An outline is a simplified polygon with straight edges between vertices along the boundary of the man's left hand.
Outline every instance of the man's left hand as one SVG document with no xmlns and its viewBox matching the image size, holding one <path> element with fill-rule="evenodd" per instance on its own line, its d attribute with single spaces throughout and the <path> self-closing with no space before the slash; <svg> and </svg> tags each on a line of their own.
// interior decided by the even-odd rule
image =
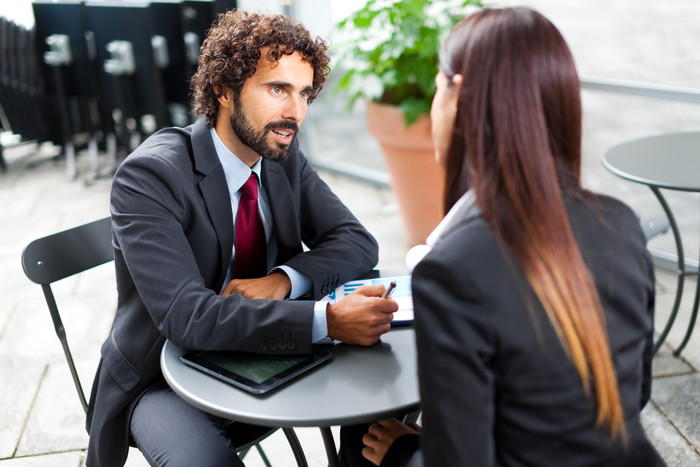
<svg viewBox="0 0 700 467">
<path fill-rule="evenodd" d="M 271 274 L 260 278 L 248 279 L 235 279 L 230 281 L 221 293 L 222 296 L 227 296 L 233 294 L 238 294 L 247 299 L 271 299 L 282 300 L 286 298 L 291 291 L 291 282 L 288 276 L 282 271 L 276 271 Z"/>
</svg>

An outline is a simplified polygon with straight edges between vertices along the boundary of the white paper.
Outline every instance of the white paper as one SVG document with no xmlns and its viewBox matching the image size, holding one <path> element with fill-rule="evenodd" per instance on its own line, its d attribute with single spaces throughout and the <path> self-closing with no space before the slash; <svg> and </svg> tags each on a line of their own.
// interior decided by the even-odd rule
<svg viewBox="0 0 700 467">
<path fill-rule="evenodd" d="M 399 304 L 399 310 L 394 314 L 393 323 L 405 323 L 413 321 L 414 315 L 411 288 L 411 275 L 404 276 L 385 277 L 350 281 L 342 285 L 337 288 L 323 299 L 335 303 L 361 286 L 383 284 L 387 289 L 392 281 L 396 281 L 396 287 L 391 296 Z"/>
</svg>

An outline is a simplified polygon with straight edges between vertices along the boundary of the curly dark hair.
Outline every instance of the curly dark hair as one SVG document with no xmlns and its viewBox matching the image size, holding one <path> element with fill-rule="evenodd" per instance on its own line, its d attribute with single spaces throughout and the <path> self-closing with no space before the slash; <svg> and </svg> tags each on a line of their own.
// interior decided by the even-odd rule
<svg viewBox="0 0 700 467">
<path fill-rule="evenodd" d="M 246 80 L 255 74 L 257 64 L 263 48 L 270 47 L 266 58 L 271 61 L 277 61 L 284 56 L 297 52 L 314 68 L 313 93 L 307 102 L 311 103 L 321 90 L 329 74 L 329 62 L 328 45 L 322 38 L 312 38 L 308 30 L 299 23 L 286 16 L 245 12 L 241 10 L 232 10 L 219 15 L 213 27 L 209 30 L 200 52 L 197 72 L 191 77 L 191 85 L 194 95 L 194 114 L 204 115 L 209 126 L 215 126 L 219 104 L 218 99 L 222 87 L 228 87 L 238 96 Z"/>
</svg>

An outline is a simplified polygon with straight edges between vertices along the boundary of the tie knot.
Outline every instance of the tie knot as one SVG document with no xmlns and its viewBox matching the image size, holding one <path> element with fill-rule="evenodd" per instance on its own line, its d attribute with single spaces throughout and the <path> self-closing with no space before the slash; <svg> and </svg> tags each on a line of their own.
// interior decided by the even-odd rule
<svg viewBox="0 0 700 467">
<path fill-rule="evenodd" d="M 258 182 L 257 177 L 255 173 L 251 173 L 249 178 L 243 185 L 239 190 L 241 194 L 242 198 L 254 200 L 258 199 Z"/>
</svg>

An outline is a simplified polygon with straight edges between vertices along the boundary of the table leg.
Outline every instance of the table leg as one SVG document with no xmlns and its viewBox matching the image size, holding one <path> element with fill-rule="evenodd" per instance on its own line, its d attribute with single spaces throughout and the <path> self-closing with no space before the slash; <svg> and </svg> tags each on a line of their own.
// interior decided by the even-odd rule
<svg viewBox="0 0 700 467">
<path fill-rule="evenodd" d="M 694 329 L 698 312 L 698 309 L 700 305 L 700 273 L 697 278 L 696 291 L 693 306 L 689 323 L 686 333 L 681 343 L 678 348 L 674 352 L 674 356 L 679 356 L 682 351 L 687 344 L 691 336 Z M 699 262 L 699 269 L 700 267 L 700 260 Z"/>
<path fill-rule="evenodd" d="M 700 278 L 699 276 L 697 286 L 694 304 L 688 328 L 682 342 L 678 348 L 674 352 L 674 356 L 679 356 L 682 351 L 688 342 L 691 336 L 694 329 L 698 312 L 699 305 L 700 291 Z"/>
<path fill-rule="evenodd" d="M 285 435 L 292 450 L 298 466 L 301 467 L 308 467 L 308 466 L 303 450 L 299 441 L 293 429 L 291 428 L 282 428 Z"/>
<path fill-rule="evenodd" d="M 323 440 L 328 460 L 329 467 L 339 467 L 339 463 L 337 450 L 335 444 L 330 427 L 319 427 Z"/>
<path fill-rule="evenodd" d="M 671 210 L 658 187 L 650 186 L 650 188 L 660 203 L 669 221 L 674 237 L 677 249 L 678 263 L 678 281 L 676 294 L 671 313 L 667 322 L 659 337 L 655 343 L 653 349 L 653 353 L 656 353 L 665 340 L 675 320 L 680 304 L 686 274 L 682 241 L 679 229 Z M 697 304 L 697 294 L 696 292 L 696 306 Z M 697 312 L 697 307 L 694 308 Z"/>
</svg>

